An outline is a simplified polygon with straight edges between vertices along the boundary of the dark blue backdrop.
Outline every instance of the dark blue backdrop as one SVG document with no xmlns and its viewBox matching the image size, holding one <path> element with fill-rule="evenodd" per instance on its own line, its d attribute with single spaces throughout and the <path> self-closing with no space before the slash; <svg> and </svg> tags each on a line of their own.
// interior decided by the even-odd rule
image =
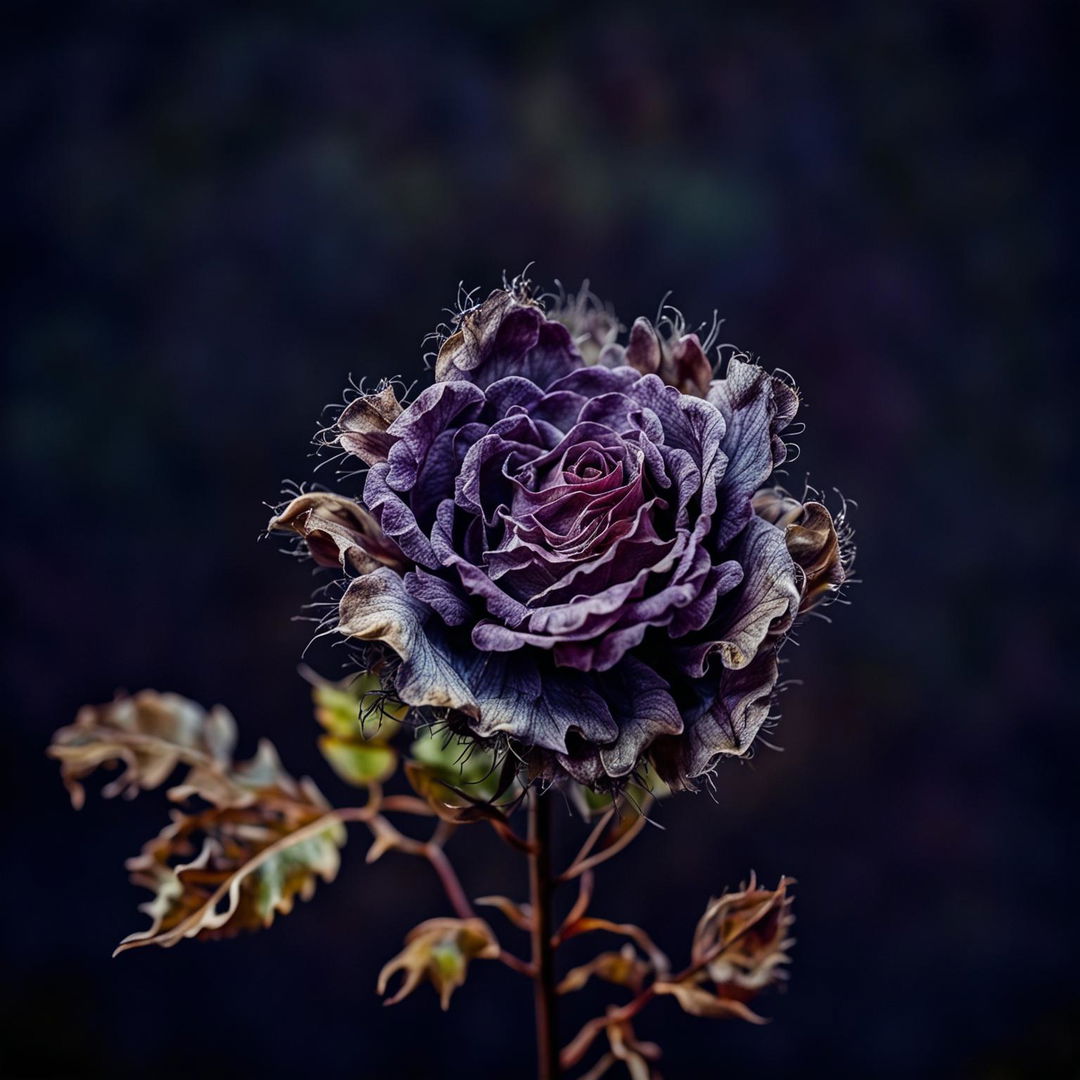
<svg viewBox="0 0 1080 1080">
<path fill-rule="evenodd" d="M 809 426 L 791 480 L 836 485 L 859 501 L 860 585 L 830 626 L 808 626 L 787 670 L 806 684 L 788 695 L 775 751 L 722 770 L 717 797 L 680 798 L 603 882 L 599 903 L 615 917 L 642 920 L 679 956 L 707 896 L 749 871 L 798 877 L 798 942 L 789 993 L 763 1001 L 768 1028 L 693 1021 L 667 1002 L 640 1029 L 665 1043 L 669 1076 L 1075 1076 L 1080 1005 L 1074 974 L 1076 859 L 1064 842 L 1074 782 L 1072 585 L 1079 523 L 1066 469 L 1077 335 L 1062 99 L 1067 90 L 1065 7 L 1026 2 L 805 5 L 786 15 L 739 3 L 699 9 L 491 3 L 426 12 L 406 1 L 369 10 L 342 3 L 197 5 L 162 2 L 14 6 L 5 18 L 3 218 L 6 236 L 4 674 L 2 1066 L 11 1077 L 528 1076 L 531 1032 L 527 988 L 480 964 L 446 1017 L 427 993 L 383 1011 L 373 979 L 409 924 L 442 910 L 427 872 L 403 859 L 365 868 L 358 835 L 339 881 L 263 936 L 108 958 L 115 941 L 144 922 L 120 863 L 162 824 L 161 800 L 90 804 L 74 817 L 42 747 L 79 704 L 148 685 L 233 707 L 248 748 L 264 732 L 337 800 L 349 798 L 319 761 L 305 688 L 293 671 L 309 629 L 290 620 L 307 598 L 312 578 L 257 538 L 282 479 L 308 476 L 307 436 L 349 375 L 420 374 L 421 342 L 463 282 L 488 288 L 534 259 L 534 278 L 591 284 L 625 316 L 653 312 L 667 290 L 692 321 L 724 316 L 724 336 L 797 376 Z M 486 837 L 463 865 L 477 889 L 522 888 Z"/>
</svg>

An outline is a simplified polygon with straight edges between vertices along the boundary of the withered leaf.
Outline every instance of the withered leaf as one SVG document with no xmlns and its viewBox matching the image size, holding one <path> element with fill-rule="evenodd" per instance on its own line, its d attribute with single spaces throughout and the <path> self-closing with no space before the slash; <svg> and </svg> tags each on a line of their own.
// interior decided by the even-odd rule
<svg viewBox="0 0 1080 1080">
<path fill-rule="evenodd" d="M 81 781 L 102 766 L 123 766 L 123 772 L 103 789 L 106 796 L 134 797 L 139 791 L 160 787 L 181 764 L 190 767 L 184 784 L 169 795 L 178 799 L 195 792 L 214 803 L 244 804 L 254 797 L 230 772 L 236 737 L 235 721 L 227 710 L 218 705 L 208 712 L 199 705 L 176 694 L 144 690 L 132 696 L 120 696 L 108 704 L 81 708 L 74 723 L 57 731 L 47 753 L 60 761 L 62 778 L 76 809 L 84 805 L 85 793 Z"/>
<path fill-rule="evenodd" d="M 614 984 L 626 987 L 635 992 L 639 991 L 649 970 L 649 964 L 638 956 L 632 945 L 627 944 L 619 952 L 609 951 L 601 953 L 588 963 L 571 969 L 559 984 L 557 988 L 558 993 L 565 994 L 582 989 L 593 976 Z"/>
<path fill-rule="evenodd" d="M 653 990 L 658 994 L 666 994 L 674 996 L 685 1012 L 698 1017 L 725 1019 L 733 1018 L 742 1019 L 755 1024 L 763 1024 L 768 1022 L 738 999 L 722 998 L 691 982 L 658 982 L 653 985 Z"/>
<path fill-rule="evenodd" d="M 308 899 L 314 893 L 317 879 L 332 882 L 338 871 L 345 831 L 313 785 L 305 780 L 287 797 L 280 788 L 268 788 L 250 805 L 213 807 L 189 816 L 173 810 L 173 823 L 147 844 L 140 855 L 127 861 L 132 882 L 154 891 L 154 899 L 140 907 L 153 919 L 150 929 L 126 937 L 115 952 L 145 945 L 172 946 L 185 938 L 214 939 L 271 925 L 276 913 L 288 914 L 297 898 Z"/>
</svg>

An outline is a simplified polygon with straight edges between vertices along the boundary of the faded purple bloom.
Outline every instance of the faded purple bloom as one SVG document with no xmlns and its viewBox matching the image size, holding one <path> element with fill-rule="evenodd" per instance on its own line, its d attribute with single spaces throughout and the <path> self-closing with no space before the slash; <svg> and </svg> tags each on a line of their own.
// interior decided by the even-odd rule
<svg viewBox="0 0 1080 1080">
<path fill-rule="evenodd" d="M 744 754 L 767 715 L 777 677 L 777 651 L 798 612 L 843 583 L 844 562 L 829 513 L 819 504 L 800 504 L 771 489 L 756 495 L 786 455 L 781 433 L 796 413 L 798 398 L 791 386 L 738 355 L 718 379 L 697 336 L 637 319 L 622 346 L 613 316 L 581 301 L 552 316 L 522 288 L 499 290 L 461 315 L 437 354 L 434 383 L 404 406 L 388 386 L 355 399 L 339 416 L 335 441 L 369 466 L 361 506 L 333 494 L 308 493 L 290 504 L 271 524 L 303 535 L 314 558 L 355 574 L 340 604 L 339 632 L 392 650 L 395 693 L 410 706 L 437 710 L 481 739 L 512 739 L 541 772 L 599 785 L 630 775 L 648 753 L 667 780 L 680 785 L 708 771 L 720 755 Z"/>
</svg>

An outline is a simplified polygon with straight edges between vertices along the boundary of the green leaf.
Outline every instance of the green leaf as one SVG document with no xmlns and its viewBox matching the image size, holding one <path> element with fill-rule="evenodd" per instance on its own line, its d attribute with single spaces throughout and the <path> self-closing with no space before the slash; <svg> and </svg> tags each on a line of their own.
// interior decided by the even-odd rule
<svg viewBox="0 0 1080 1080">
<path fill-rule="evenodd" d="M 394 774 L 397 764 L 397 753 L 392 747 L 372 742 L 357 741 L 325 735 L 318 740 L 319 748 L 338 776 L 347 782 L 362 787 L 375 783 L 382 783 Z"/>
<path fill-rule="evenodd" d="M 303 673 L 312 684 L 312 693 L 317 720 L 331 736 L 344 739 L 360 739 L 373 742 L 388 742 L 397 734 L 408 712 L 408 707 L 388 697 L 377 673 L 367 672 L 336 683 L 325 680 L 306 668 Z"/>
<path fill-rule="evenodd" d="M 499 789 L 500 773 L 495 754 L 465 736 L 456 736 L 443 731 L 436 732 L 429 727 L 420 730 L 410 748 L 411 757 L 423 767 L 423 771 L 468 795 L 470 799 L 484 801 L 494 798 Z"/>
</svg>

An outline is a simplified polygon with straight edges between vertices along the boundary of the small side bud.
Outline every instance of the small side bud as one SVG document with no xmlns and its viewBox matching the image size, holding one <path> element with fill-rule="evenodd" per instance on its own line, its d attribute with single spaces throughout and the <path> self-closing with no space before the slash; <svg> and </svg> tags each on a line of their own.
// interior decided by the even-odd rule
<svg viewBox="0 0 1080 1080">
<path fill-rule="evenodd" d="M 400 971 L 404 973 L 404 978 L 396 993 L 384 1002 L 388 1005 L 396 1004 L 411 994 L 422 981 L 430 981 L 438 994 L 444 1011 L 448 1008 L 453 991 L 465 981 L 469 961 L 478 958 L 498 958 L 499 947 L 489 926 L 481 919 L 436 918 L 421 923 L 410 932 L 406 939 L 406 947 L 383 967 L 378 979 L 377 992 L 384 995 L 393 975 Z"/>
</svg>

